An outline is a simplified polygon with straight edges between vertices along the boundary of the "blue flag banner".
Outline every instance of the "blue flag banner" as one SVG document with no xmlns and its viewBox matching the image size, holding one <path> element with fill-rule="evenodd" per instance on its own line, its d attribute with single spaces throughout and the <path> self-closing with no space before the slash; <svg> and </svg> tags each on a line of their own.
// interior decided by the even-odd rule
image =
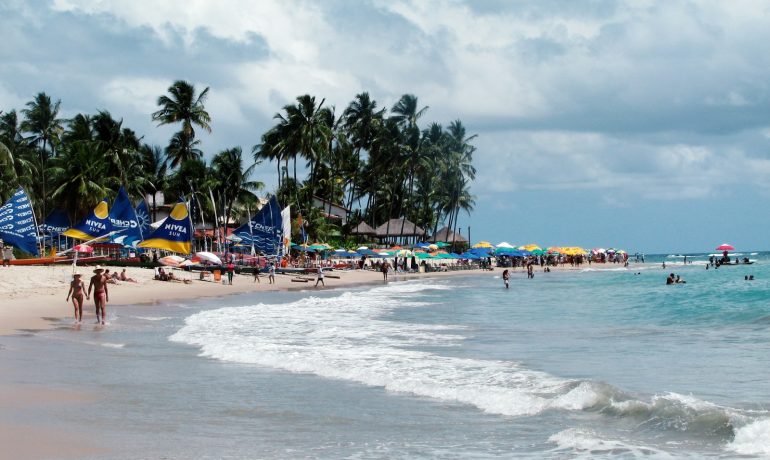
<svg viewBox="0 0 770 460">
<path fill-rule="evenodd" d="M 39 255 L 37 244 L 37 227 L 31 201 L 25 191 L 20 187 L 14 194 L 0 209 L 0 238 L 6 243 L 16 247 L 35 256 Z"/>
<path fill-rule="evenodd" d="M 137 247 L 162 249 L 183 254 L 190 254 L 192 247 L 193 228 L 185 200 L 181 200 L 175 205 L 170 214 L 163 222 L 164 223 L 141 242 Z"/>
<path fill-rule="evenodd" d="M 142 241 L 142 236 L 138 219 L 132 203 L 125 189 L 121 186 L 109 214 L 109 219 L 114 231 L 118 231 L 113 237 L 113 241 L 119 242 L 115 239 L 120 238 L 120 243 L 129 246 L 134 242 Z"/>
<path fill-rule="evenodd" d="M 38 227 L 41 234 L 44 233 L 51 237 L 56 237 L 72 226 L 66 211 L 60 208 L 57 208 L 46 217 L 45 222 Z"/>
<path fill-rule="evenodd" d="M 112 225 L 109 218 L 109 207 L 106 198 L 99 202 L 92 212 L 82 221 L 76 225 L 62 233 L 63 236 L 84 240 L 90 240 L 107 236 L 113 229 Z"/>
<path fill-rule="evenodd" d="M 136 207 L 135 211 L 139 224 L 140 231 L 143 238 L 150 234 L 150 225 L 151 223 L 148 206 L 143 199 L 140 204 Z"/>
<path fill-rule="evenodd" d="M 278 255 L 283 245 L 283 223 L 281 213 L 281 208 L 277 201 L 277 199 L 274 195 L 268 202 L 251 220 L 235 230 L 233 234 L 242 239 L 241 244 L 249 246 L 253 244 L 255 249 L 269 255 Z"/>
</svg>

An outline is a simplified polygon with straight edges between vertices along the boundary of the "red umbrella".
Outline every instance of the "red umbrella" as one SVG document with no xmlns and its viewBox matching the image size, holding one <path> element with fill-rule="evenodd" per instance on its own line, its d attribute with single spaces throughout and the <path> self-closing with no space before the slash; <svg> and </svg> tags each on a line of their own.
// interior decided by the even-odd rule
<svg viewBox="0 0 770 460">
<path fill-rule="evenodd" d="M 78 252 L 89 253 L 93 252 L 94 248 L 90 246 L 85 244 L 78 244 L 72 248 L 74 252 L 75 251 Z"/>
<path fill-rule="evenodd" d="M 736 249 L 731 245 L 726 243 L 725 243 L 716 248 L 716 250 L 725 251 L 732 251 Z"/>
</svg>

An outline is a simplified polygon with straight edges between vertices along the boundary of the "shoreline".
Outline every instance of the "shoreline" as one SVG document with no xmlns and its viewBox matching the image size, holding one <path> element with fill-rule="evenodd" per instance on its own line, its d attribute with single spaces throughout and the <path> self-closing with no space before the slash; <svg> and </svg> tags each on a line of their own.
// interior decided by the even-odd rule
<svg viewBox="0 0 770 460">
<path fill-rule="evenodd" d="M 314 288 L 314 276 L 305 276 L 312 280 L 305 283 L 292 282 L 295 276 L 277 274 L 273 285 L 267 283 L 267 275 L 260 276 L 260 283 L 254 283 L 252 275 L 235 275 L 233 286 L 211 281 L 202 281 L 197 278 L 197 273 L 174 272 L 191 283 L 158 281 L 153 279 L 154 271 L 147 269 L 133 269 L 127 272 L 128 276 L 136 279 L 137 283 L 123 282 L 109 285 L 110 301 L 107 306 L 108 318 L 111 308 L 129 305 L 145 305 L 149 307 L 159 303 L 204 298 L 215 298 L 235 294 L 269 292 L 333 289 L 383 283 L 382 275 L 379 271 L 367 270 L 335 271 L 331 273 L 340 279 L 325 277 L 326 286 Z M 73 307 L 71 301 L 65 303 L 72 268 L 68 266 L 17 266 L 0 270 L 0 291 L 6 295 L 0 311 L 0 336 L 35 332 L 55 328 L 68 318 L 73 318 Z M 496 267 L 491 271 L 478 269 L 441 272 L 389 274 L 389 282 L 426 278 L 440 278 L 450 276 L 499 276 L 504 268 Z M 584 265 L 579 267 L 565 266 L 551 267 L 552 272 L 579 272 L 588 269 L 595 271 L 624 269 L 624 267 L 611 265 L 601 268 Z M 83 307 L 83 323 L 94 319 L 93 299 L 89 299 Z M 90 277 L 90 268 L 81 267 L 86 286 Z M 525 274 L 525 269 L 518 267 L 511 274 Z M 635 264 L 631 267 L 651 266 L 653 264 Z M 543 277 L 542 269 L 538 268 L 536 274 Z"/>
</svg>

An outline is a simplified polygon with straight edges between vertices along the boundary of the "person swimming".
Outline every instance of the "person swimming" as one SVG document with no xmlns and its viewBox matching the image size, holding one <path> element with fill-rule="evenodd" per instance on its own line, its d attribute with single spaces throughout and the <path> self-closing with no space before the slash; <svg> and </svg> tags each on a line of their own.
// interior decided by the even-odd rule
<svg viewBox="0 0 770 460">
<path fill-rule="evenodd" d="M 676 274 L 672 273 L 667 277 L 666 281 L 666 285 L 676 284 L 675 283 L 675 275 Z"/>
</svg>

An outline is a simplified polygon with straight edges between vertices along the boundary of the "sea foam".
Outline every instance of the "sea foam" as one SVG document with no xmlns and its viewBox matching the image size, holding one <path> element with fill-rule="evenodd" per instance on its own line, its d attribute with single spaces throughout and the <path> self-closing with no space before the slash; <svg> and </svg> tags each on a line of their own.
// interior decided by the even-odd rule
<svg viewBox="0 0 770 460">
<path fill-rule="evenodd" d="M 547 373 L 528 369 L 518 362 L 464 358 L 441 355 L 440 350 L 460 346 L 465 339 L 462 326 L 421 324 L 390 320 L 395 309 L 420 308 L 430 305 L 433 291 L 452 289 L 447 283 L 399 282 L 366 291 L 347 292 L 335 297 L 307 297 L 287 304 L 260 304 L 203 311 L 186 318 L 185 324 L 170 340 L 199 347 L 201 356 L 231 362 L 250 364 L 359 383 L 391 391 L 471 405 L 489 413 L 511 416 L 533 415 L 549 410 L 597 412 L 607 416 L 635 419 L 640 427 L 714 436 L 726 443 L 735 438 L 730 448 L 737 452 L 752 450 L 758 452 L 768 446 L 766 424 L 755 425 L 758 418 L 770 415 L 766 412 L 749 413 L 716 405 L 692 396 L 673 393 L 657 395 L 646 401 L 603 382 L 560 378 Z M 565 433 L 553 441 L 563 445 L 569 439 L 591 441 L 578 433 Z M 601 447 L 639 452 L 638 446 L 620 446 L 609 443 Z M 436 352 L 424 351 L 425 346 Z"/>
</svg>

